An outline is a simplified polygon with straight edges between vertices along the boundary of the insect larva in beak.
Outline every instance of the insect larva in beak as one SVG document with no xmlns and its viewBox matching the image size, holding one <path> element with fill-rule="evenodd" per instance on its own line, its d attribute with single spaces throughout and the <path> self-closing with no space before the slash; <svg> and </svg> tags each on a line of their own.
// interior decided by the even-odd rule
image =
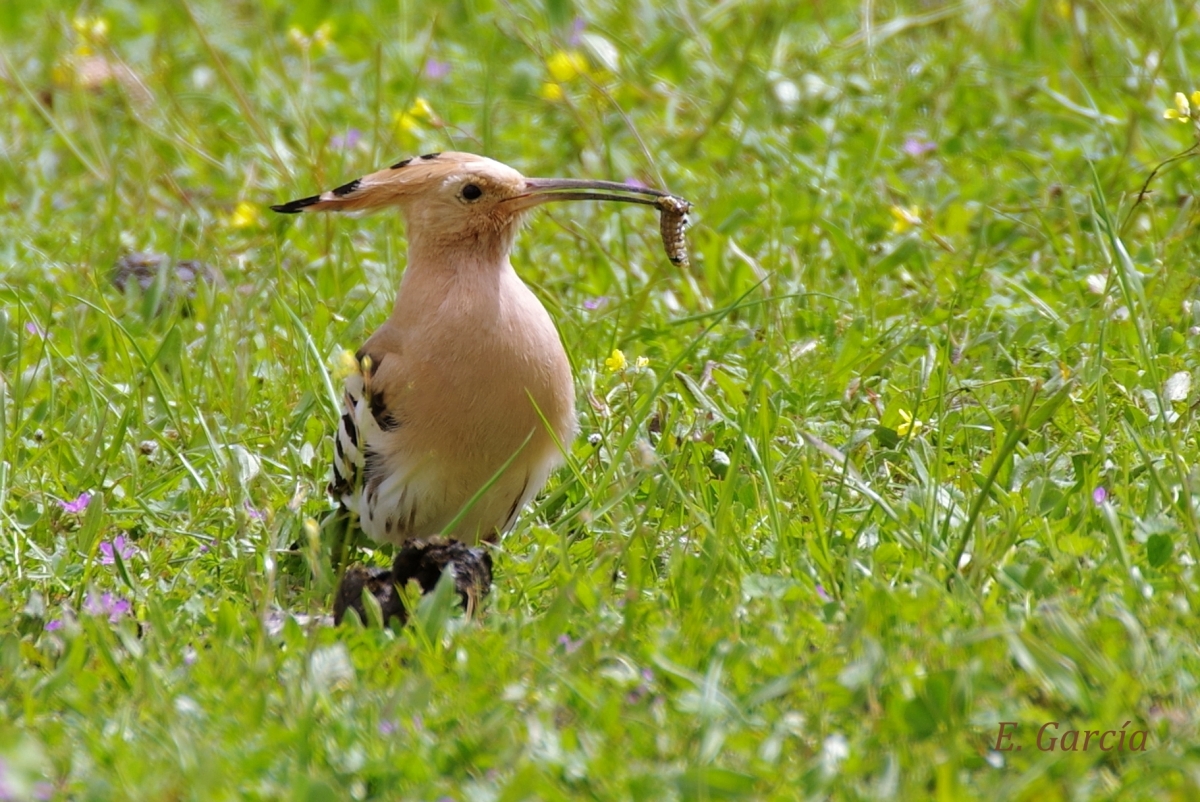
<svg viewBox="0 0 1200 802">
<path fill-rule="evenodd" d="M 688 222 L 687 215 L 691 208 L 691 203 L 681 198 L 669 195 L 658 198 L 657 205 L 660 211 L 660 228 L 664 247 L 671 262 L 677 266 L 686 267 L 688 262 L 685 234 L 685 230 Z"/>
</svg>

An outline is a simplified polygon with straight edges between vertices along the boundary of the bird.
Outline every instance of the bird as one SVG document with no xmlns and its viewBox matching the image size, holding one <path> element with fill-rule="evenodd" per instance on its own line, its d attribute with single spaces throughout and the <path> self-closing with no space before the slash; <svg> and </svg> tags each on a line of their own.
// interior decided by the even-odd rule
<svg viewBox="0 0 1200 802">
<path fill-rule="evenodd" d="M 334 615 L 338 622 L 351 607 L 364 619 L 361 591 L 373 593 L 387 615 L 405 617 L 392 588 L 414 577 L 427 593 L 447 563 L 453 563 L 456 587 L 469 611 L 487 593 L 491 580 L 491 554 L 479 544 L 495 544 L 559 467 L 577 432 L 573 373 L 562 340 L 548 311 L 515 271 L 510 260 L 514 240 L 529 211 L 547 202 L 603 200 L 655 206 L 661 213 L 662 239 L 672 262 L 687 262 L 681 234 L 690 203 L 668 192 L 639 185 L 598 180 L 527 177 L 497 160 L 465 152 L 433 152 L 404 160 L 320 194 L 270 207 L 282 214 L 398 209 L 405 221 L 408 254 L 391 313 L 355 353 L 356 368 L 345 381 L 334 445 L 332 495 L 369 538 L 401 548 L 391 569 L 348 569 L 335 596 Z"/>
</svg>

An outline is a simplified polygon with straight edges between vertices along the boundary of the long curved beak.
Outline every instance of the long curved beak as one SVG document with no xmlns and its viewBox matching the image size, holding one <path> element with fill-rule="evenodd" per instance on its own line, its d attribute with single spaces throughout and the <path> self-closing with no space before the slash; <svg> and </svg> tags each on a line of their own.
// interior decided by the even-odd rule
<svg viewBox="0 0 1200 802">
<path fill-rule="evenodd" d="M 525 180 L 525 192 L 506 201 L 520 210 L 525 210 L 548 202 L 580 200 L 604 200 L 642 204 L 661 208 L 661 198 L 672 197 L 669 193 L 660 190 L 609 181 L 578 179 L 544 178 L 530 178 Z"/>
</svg>

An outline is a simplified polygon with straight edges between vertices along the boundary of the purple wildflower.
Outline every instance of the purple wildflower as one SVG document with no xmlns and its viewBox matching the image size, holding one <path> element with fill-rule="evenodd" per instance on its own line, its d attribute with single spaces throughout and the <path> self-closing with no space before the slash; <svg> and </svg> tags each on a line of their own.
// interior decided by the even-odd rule
<svg viewBox="0 0 1200 802">
<path fill-rule="evenodd" d="M 594 310 L 604 305 L 608 300 L 605 296 L 600 296 L 595 298 L 591 298 L 584 301 L 584 308 L 588 310 Z"/>
<path fill-rule="evenodd" d="M 194 665 L 198 658 L 198 654 L 195 648 L 189 644 L 184 650 L 183 655 L 183 662 L 185 666 L 190 666 Z"/>
<path fill-rule="evenodd" d="M 44 330 L 32 321 L 27 321 L 25 324 L 25 328 L 26 332 L 33 336 L 42 337 L 46 336 Z"/>
<path fill-rule="evenodd" d="M 64 625 L 63 619 L 53 619 L 45 623 L 44 628 L 47 631 L 57 631 L 62 629 Z"/>
<path fill-rule="evenodd" d="M 99 548 L 101 553 L 100 560 L 100 564 L 109 565 L 115 564 L 115 555 L 119 554 L 123 561 L 128 561 L 136 552 L 136 548 L 133 544 L 126 541 L 123 535 L 119 535 L 111 542 L 105 541 L 101 543 Z"/>
<path fill-rule="evenodd" d="M 434 58 L 429 58 L 425 64 L 424 69 L 424 74 L 429 78 L 433 80 L 439 80 L 447 76 L 451 71 L 451 65 L 447 62 L 441 61 Z"/>
<path fill-rule="evenodd" d="M 583 642 L 583 639 L 574 640 L 566 634 L 561 634 L 557 640 L 558 644 L 563 647 L 564 651 L 568 654 L 570 654 L 577 650 Z"/>
<path fill-rule="evenodd" d="M 98 597 L 90 593 L 85 598 L 83 607 L 85 611 L 92 615 L 99 616 L 107 616 L 110 623 L 118 623 L 122 617 L 130 613 L 131 606 L 129 601 L 107 592 Z"/>
<path fill-rule="evenodd" d="M 263 520 L 265 516 L 263 512 L 256 509 L 250 504 L 249 500 L 244 501 L 244 506 L 250 518 L 257 520 Z"/>
<path fill-rule="evenodd" d="M 915 158 L 921 157 L 937 148 L 936 144 L 919 136 L 909 136 L 905 141 L 902 147 L 903 152 L 909 156 Z"/>
<path fill-rule="evenodd" d="M 378 725 L 378 730 L 381 735 L 386 736 L 394 734 L 398 728 L 396 721 L 391 719 L 382 719 Z"/>
<path fill-rule="evenodd" d="M 634 177 L 625 178 L 624 184 L 631 187 L 644 189 L 648 188 L 648 185 Z"/>
<path fill-rule="evenodd" d="M 829 602 L 831 598 L 821 584 L 816 585 L 816 590 L 817 594 L 823 602 Z"/>
<path fill-rule="evenodd" d="M 69 513 L 76 514 L 83 512 L 89 504 L 91 499 L 90 492 L 85 491 L 72 501 L 57 501 L 63 510 Z"/>
<path fill-rule="evenodd" d="M 337 135 L 331 138 L 330 143 L 330 147 L 337 149 L 344 149 L 348 150 L 354 148 L 360 140 L 362 136 L 361 131 L 355 128 L 351 128 L 343 135 Z"/>
<path fill-rule="evenodd" d="M 6 761 L 0 758 L 0 801 L 4 802 L 17 799 L 16 793 L 8 778 L 9 773 Z"/>
<path fill-rule="evenodd" d="M 586 21 L 581 17 L 577 16 L 572 20 L 571 33 L 568 42 L 571 47 L 578 47 L 581 42 L 583 33 L 586 28 Z"/>
<path fill-rule="evenodd" d="M 626 698 L 627 702 L 632 704 L 640 701 L 650 693 L 650 685 L 654 679 L 654 674 L 650 669 L 646 668 L 641 671 L 641 676 L 642 680 L 636 688 L 628 694 Z"/>
<path fill-rule="evenodd" d="M 1097 486 L 1092 493 L 1093 502 L 1098 506 L 1103 505 L 1106 501 L 1108 497 L 1108 492 L 1104 486 Z"/>
</svg>

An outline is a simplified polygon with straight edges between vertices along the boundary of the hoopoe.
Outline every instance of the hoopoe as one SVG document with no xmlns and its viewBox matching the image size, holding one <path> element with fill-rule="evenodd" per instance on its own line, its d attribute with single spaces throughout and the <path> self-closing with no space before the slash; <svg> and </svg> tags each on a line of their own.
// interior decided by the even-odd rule
<svg viewBox="0 0 1200 802">
<path fill-rule="evenodd" d="M 669 257 L 678 264 L 686 262 L 682 231 L 690 203 L 663 191 L 607 181 L 527 178 L 501 162 L 469 153 L 441 152 L 408 159 L 321 194 L 271 207 L 276 212 L 355 211 L 399 207 L 406 220 L 408 259 L 391 315 L 356 353 L 360 370 L 345 381 L 342 416 L 335 441 L 334 478 L 330 489 L 371 538 L 403 547 L 391 571 L 348 570 L 335 601 L 336 619 L 350 606 L 363 615 L 360 596 L 364 587 L 380 601 L 385 613 L 404 618 L 392 586 L 415 576 L 428 592 L 447 562 L 455 563 L 457 587 L 470 607 L 491 583 L 491 556 L 474 545 L 497 542 L 560 464 L 577 431 L 573 377 L 559 334 L 547 310 L 514 271 L 508 256 L 525 213 L 544 202 L 574 200 L 610 200 L 655 206 L 662 213 L 661 230 Z"/>
</svg>

